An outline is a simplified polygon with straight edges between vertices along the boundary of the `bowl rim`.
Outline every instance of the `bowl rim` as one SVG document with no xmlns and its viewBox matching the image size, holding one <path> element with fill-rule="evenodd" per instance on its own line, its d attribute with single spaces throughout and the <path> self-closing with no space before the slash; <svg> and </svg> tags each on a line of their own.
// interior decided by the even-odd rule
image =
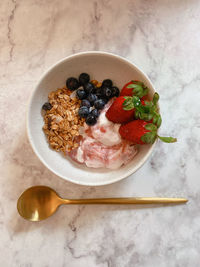
<svg viewBox="0 0 200 267">
<path fill-rule="evenodd" d="M 135 168 L 131 168 L 127 170 L 125 174 L 120 175 L 110 181 L 105 181 L 92 183 L 88 182 L 81 181 L 75 181 L 69 177 L 64 176 L 59 173 L 52 168 L 39 153 L 32 139 L 29 124 L 30 123 L 29 116 L 31 111 L 30 107 L 34 96 L 36 92 L 39 85 L 42 81 L 49 73 L 50 72 L 59 65 L 69 59 L 83 55 L 107 55 L 112 57 L 117 58 L 131 65 L 135 68 L 137 69 L 137 71 L 141 73 L 150 84 L 153 89 L 154 93 L 155 92 L 155 88 L 154 86 L 148 77 L 136 64 L 125 58 L 121 56 L 117 55 L 113 53 L 101 51 L 85 51 L 83 52 L 75 53 L 75 54 L 65 57 L 59 60 L 48 68 L 40 77 L 30 95 L 27 106 L 26 117 L 26 130 L 29 142 L 33 151 L 46 168 L 59 177 L 67 181 L 71 182 L 75 184 L 86 186 L 100 186 L 112 184 L 114 183 L 122 180 L 134 173 L 142 167 L 152 153 L 154 149 L 157 142 L 157 139 L 151 146 L 149 150 L 146 155 L 142 158 Z"/>
</svg>

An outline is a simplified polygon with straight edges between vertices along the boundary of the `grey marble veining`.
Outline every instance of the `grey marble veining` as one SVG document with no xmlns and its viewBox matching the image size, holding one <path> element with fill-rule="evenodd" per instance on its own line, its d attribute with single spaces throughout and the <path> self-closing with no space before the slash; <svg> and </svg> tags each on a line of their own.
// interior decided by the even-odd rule
<svg viewBox="0 0 200 267">
<path fill-rule="evenodd" d="M 200 2 L 196 0 L 176 0 L 172 1 L 140 0 L 133 1 L 129 0 L 72 1 L 58 0 L 2 0 L 0 4 L 0 154 L 0 258 L 1 266 L 38 267 L 77 267 L 81 266 L 118 267 L 197 267 L 200 263 L 200 183 L 199 175 L 200 157 L 200 118 L 199 114 L 200 86 L 200 68 L 199 64 L 200 48 Z M 71 184 L 55 176 L 43 166 L 33 153 L 26 136 L 25 127 L 25 115 L 28 98 L 42 72 L 58 60 L 74 53 L 88 50 L 101 50 L 116 53 L 131 60 L 148 74 L 161 96 L 160 104 L 163 120 L 160 135 L 168 134 L 178 137 L 178 143 L 171 145 L 158 143 L 153 154 L 146 164 L 134 175 L 116 184 L 99 187 L 88 187 Z M 181 196 L 188 197 L 190 201 L 186 206 L 164 207 L 78 206 L 60 208 L 56 215 L 41 223 L 29 223 L 18 216 L 16 209 L 16 201 L 21 192 L 28 187 L 37 184 L 44 184 L 54 187 L 62 196 L 75 197 L 142 196 Z"/>
</svg>

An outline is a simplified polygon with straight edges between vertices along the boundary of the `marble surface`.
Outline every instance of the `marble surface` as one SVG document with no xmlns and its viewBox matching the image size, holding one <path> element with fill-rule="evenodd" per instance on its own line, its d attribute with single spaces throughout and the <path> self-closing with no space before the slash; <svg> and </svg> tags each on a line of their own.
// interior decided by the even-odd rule
<svg viewBox="0 0 200 267">
<path fill-rule="evenodd" d="M 198 169 L 200 165 L 200 118 L 199 114 L 200 86 L 200 68 L 199 64 L 200 48 L 200 2 L 196 0 L 161 0 L 123 0 L 78 1 L 60 0 L 1 0 L 0 7 L 0 150 L 0 258 L 1 266 L 40 267 L 77 267 L 81 266 L 116 267 L 151 267 L 155 266 L 166 267 L 195 267 L 200 265 L 200 182 Z M 139 66 L 151 79 L 161 96 L 160 102 L 163 119 L 160 134 L 169 134 L 178 137 L 178 143 L 169 145 L 159 142 L 153 154 L 146 164 L 136 173 L 127 179 L 112 185 L 97 187 L 76 186 L 57 177 L 44 167 L 34 154 L 27 140 L 25 125 L 25 117 L 28 98 L 42 72 L 58 60 L 74 53 L 87 50 L 101 50 L 115 53 L 131 60 Z M 188 205 L 169 207 L 77 206 L 60 208 L 56 215 L 41 223 L 30 223 L 19 217 L 16 210 L 16 202 L 21 192 L 28 187 L 37 184 L 44 184 L 54 187 L 62 196 L 75 197 L 158 196 L 174 196 L 189 197 Z"/>
</svg>

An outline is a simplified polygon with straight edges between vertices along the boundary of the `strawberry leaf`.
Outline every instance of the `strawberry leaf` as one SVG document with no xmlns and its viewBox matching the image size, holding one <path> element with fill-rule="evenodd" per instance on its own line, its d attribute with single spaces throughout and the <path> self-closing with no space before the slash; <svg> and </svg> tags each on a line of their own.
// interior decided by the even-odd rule
<svg viewBox="0 0 200 267">
<path fill-rule="evenodd" d="M 133 95 L 132 100 L 133 104 L 135 108 L 141 106 L 141 102 L 139 98 L 140 97 L 134 96 Z"/>
<path fill-rule="evenodd" d="M 157 120 L 158 120 L 157 114 L 154 114 L 153 119 L 153 123 L 156 124 L 157 124 Z"/>
<path fill-rule="evenodd" d="M 145 125 L 145 129 L 153 132 L 154 130 L 156 133 L 157 129 L 156 125 L 152 124 L 153 123 L 149 123 Z"/>
<path fill-rule="evenodd" d="M 143 112 L 146 113 L 150 113 L 151 109 L 151 108 L 147 106 L 143 106 L 142 109 Z"/>
<path fill-rule="evenodd" d="M 140 81 L 132 80 L 133 83 L 136 84 L 144 86 L 144 83 Z"/>
<path fill-rule="evenodd" d="M 156 104 L 159 98 L 159 97 L 158 93 L 155 93 L 154 96 L 153 101 L 144 101 L 144 104 L 142 104 L 140 100 L 140 96 L 134 94 L 131 98 L 131 96 L 124 97 L 125 99 L 124 103 L 123 104 L 123 109 L 126 110 L 130 110 L 134 108 L 135 108 L 135 118 L 147 121 L 151 121 L 153 118 L 153 123 L 159 128 L 162 122 L 160 114 L 157 111 L 157 106 Z M 137 85 L 133 80 L 134 83 L 127 86 L 129 88 L 134 88 L 134 90 L 139 90 L 137 89 L 142 86 L 141 85 L 142 83 L 143 87 L 143 88 L 147 88 L 143 83 L 139 82 L 137 82 Z M 138 91 L 139 95 L 140 95 L 140 92 Z"/>
<path fill-rule="evenodd" d="M 133 95 L 138 96 L 136 97 L 142 98 L 145 94 L 146 96 L 148 92 L 148 88 L 141 82 L 137 82 L 133 81 L 134 83 L 128 85 L 127 88 L 131 88 L 129 89 L 133 88 Z"/>
<path fill-rule="evenodd" d="M 156 105 L 159 99 L 159 95 L 156 91 L 156 93 L 154 93 L 153 100 L 153 104 Z"/>
<path fill-rule="evenodd" d="M 139 114 L 139 118 L 142 120 L 148 121 L 152 120 L 153 116 L 151 113 L 147 113 L 141 112 Z"/>
<path fill-rule="evenodd" d="M 177 139 L 172 137 L 164 137 L 158 136 L 158 138 L 162 141 L 166 143 L 173 143 L 177 141 Z"/>
<path fill-rule="evenodd" d="M 139 112 L 136 108 L 135 113 L 135 118 L 138 119 L 139 117 Z"/>
<path fill-rule="evenodd" d="M 149 132 L 145 134 L 141 137 L 142 142 L 146 143 L 147 144 L 153 144 L 155 142 L 156 138 L 157 137 L 156 132 Z"/>
<path fill-rule="evenodd" d="M 124 97 L 125 101 L 123 103 L 123 109 L 126 110 L 130 110 L 134 108 L 133 99 L 132 97 Z"/>
<path fill-rule="evenodd" d="M 160 113 L 158 116 L 157 123 L 156 123 L 158 128 L 159 128 L 162 122 L 162 117 L 161 119 Z"/>
<path fill-rule="evenodd" d="M 145 105 L 145 107 L 152 108 L 154 107 L 153 102 L 151 101 L 144 101 Z"/>
<path fill-rule="evenodd" d="M 129 88 L 131 89 L 132 88 L 137 88 L 138 86 L 141 87 L 141 85 L 135 84 L 130 84 L 126 87 Z"/>
</svg>

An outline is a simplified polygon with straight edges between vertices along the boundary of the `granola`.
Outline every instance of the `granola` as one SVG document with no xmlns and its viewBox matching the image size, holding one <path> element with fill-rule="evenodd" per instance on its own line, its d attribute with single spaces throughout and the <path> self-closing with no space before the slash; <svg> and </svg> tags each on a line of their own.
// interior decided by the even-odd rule
<svg viewBox="0 0 200 267">
<path fill-rule="evenodd" d="M 79 117 L 78 112 L 80 105 L 80 100 L 75 97 L 74 98 L 70 97 L 72 92 L 65 87 L 56 90 L 50 93 L 48 97 L 51 105 L 51 109 L 47 110 L 44 115 L 44 123 L 43 130 L 47 138 L 50 145 L 53 149 L 57 151 L 61 151 L 65 153 L 66 151 L 70 152 L 74 148 L 78 147 L 77 138 L 79 135 L 79 129 L 84 123 L 85 119 Z"/>
</svg>

